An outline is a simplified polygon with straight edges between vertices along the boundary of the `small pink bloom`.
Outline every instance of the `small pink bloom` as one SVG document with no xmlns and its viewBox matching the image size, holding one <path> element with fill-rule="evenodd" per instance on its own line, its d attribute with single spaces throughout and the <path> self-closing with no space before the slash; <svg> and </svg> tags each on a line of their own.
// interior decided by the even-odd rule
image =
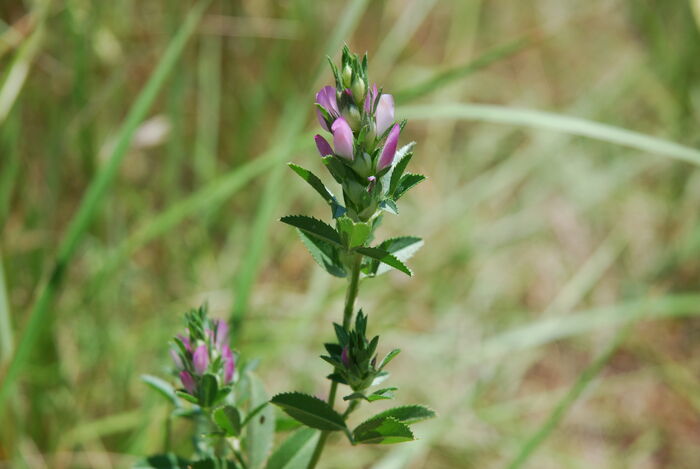
<svg viewBox="0 0 700 469">
<path fill-rule="evenodd" d="M 341 117 L 336 119 L 332 126 L 333 139 L 335 154 L 351 161 L 353 160 L 353 134 L 352 130 L 347 122 L 344 118 Z"/>
<path fill-rule="evenodd" d="M 228 338 L 229 327 L 226 321 L 222 320 L 215 321 L 216 326 L 215 341 L 215 345 L 217 349 L 221 349 L 225 345 Z"/>
<path fill-rule="evenodd" d="M 179 354 L 176 350 L 172 349 L 170 349 L 170 353 L 173 361 L 177 369 L 183 369 L 184 367 L 182 360 Z"/>
<path fill-rule="evenodd" d="M 192 375 L 187 371 L 181 371 L 179 375 L 184 388 L 189 393 L 194 395 L 196 391 L 196 384 Z"/>
<path fill-rule="evenodd" d="M 375 115 L 375 119 L 377 131 L 377 135 L 382 136 L 384 133 L 391 125 L 394 121 L 394 100 L 392 95 L 387 94 L 383 94 L 379 99 Z"/>
<path fill-rule="evenodd" d="M 227 384 L 231 382 L 233 378 L 235 371 L 235 359 L 231 350 L 229 346 L 225 345 L 223 348 L 222 353 L 224 368 L 224 382 Z"/>
<path fill-rule="evenodd" d="M 326 109 L 331 116 L 331 120 L 335 120 L 340 114 L 337 103 L 336 90 L 333 86 L 324 86 L 316 95 L 316 102 Z M 317 116 L 319 123 L 325 130 L 329 131 L 328 124 L 320 110 L 316 109 Z"/>
<path fill-rule="evenodd" d="M 342 349 L 341 356 L 341 361 L 346 368 L 350 366 L 350 363 L 349 350 L 348 346 L 346 346 Z"/>
<path fill-rule="evenodd" d="M 319 152 L 322 157 L 333 154 L 333 150 L 329 143 L 321 135 L 317 135 L 314 137 L 317 148 Z"/>
<path fill-rule="evenodd" d="M 193 366 L 195 371 L 199 376 L 205 373 L 207 369 L 209 360 L 207 346 L 204 344 L 200 344 L 196 349 L 193 355 Z"/>
<path fill-rule="evenodd" d="M 381 171 L 383 169 L 391 165 L 393 161 L 394 157 L 396 153 L 400 131 L 400 124 L 395 124 L 388 136 L 382 151 L 377 167 L 377 169 Z"/>
</svg>

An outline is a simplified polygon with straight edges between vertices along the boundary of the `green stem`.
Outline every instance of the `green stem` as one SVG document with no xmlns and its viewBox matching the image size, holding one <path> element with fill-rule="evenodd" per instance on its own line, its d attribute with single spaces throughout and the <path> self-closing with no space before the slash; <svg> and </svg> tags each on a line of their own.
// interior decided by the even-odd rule
<svg viewBox="0 0 700 469">
<path fill-rule="evenodd" d="M 360 272 L 361 263 L 362 259 L 362 255 L 356 254 L 353 261 L 351 276 L 347 292 L 343 318 L 343 326 L 346 330 L 351 324 L 354 308 L 354 304 L 358 293 Z M 330 432 L 325 430 L 321 434 L 307 469 L 314 469 L 319 460 Z M 332 381 L 327 403 L 333 408 L 335 401 L 337 392 L 338 382 Z"/>
</svg>

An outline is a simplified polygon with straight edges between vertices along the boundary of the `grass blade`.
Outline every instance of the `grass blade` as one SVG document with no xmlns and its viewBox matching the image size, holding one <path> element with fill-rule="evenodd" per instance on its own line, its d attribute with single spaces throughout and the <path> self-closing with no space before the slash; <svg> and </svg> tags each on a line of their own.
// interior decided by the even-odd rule
<svg viewBox="0 0 700 469">
<path fill-rule="evenodd" d="M 677 143 L 628 130 L 580 118 L 542 111 L 493 105 L 457 104 L 408 106 L 401 108 L 402 118 L 419 120 L 444 119 L 463 119 L 522 126 L 556 131 L 589 138 L 620 145 L 651 153 L 656 153 L 700 166 L 700 151 Z"/>
<path fill-rule="evenodd" d="M 24 333 L 19 342 L 14 356 L 0 384 L 0 417 L 4 408 L 3 404 L 35 344 L 38 340 L 45 325 L 48 308 L 61 284 L 64 272 L 95 214 L 109 185 L 112 181 L 129 146 L 136 129 L 146 115 L 167 77 L 168 77 L 188 40 L 195 30 L 210 0 L 203 0 L 191 10 L 177 34 L 172 39 L 157 66 L 131 108 L 119 132 L 116 143 L 105 166 L 98 172 L 86 190 L 76 214 L 73 217 L 59 246 L 56 261 L 47 282 L 42 286 L 28 318 Z"/>
<path fill-rule="evenodd" d="M 9 302 L 8 298 L 2 258 L 2 253 L 0 253 L 0 370 L 11 356 L 14 345 L 12 327 L 10 316 Z"/>
<path fill-rule="evenodd" d="M 578 399 L 591 382 L 598 376 L 624 339 L 629 329 L 627 326 L 619 333 L 615 337 L 600 356 L 595 359 L 579 376 L 574 384 L 554 408 L 546 420 L 528 440 L 526 440 L 513 460 L 507 467 L 509 469 L 517 469 L 523 466 L 537 449 L 547 438 L 558 425 L 572 406 Z"/>
</svg>

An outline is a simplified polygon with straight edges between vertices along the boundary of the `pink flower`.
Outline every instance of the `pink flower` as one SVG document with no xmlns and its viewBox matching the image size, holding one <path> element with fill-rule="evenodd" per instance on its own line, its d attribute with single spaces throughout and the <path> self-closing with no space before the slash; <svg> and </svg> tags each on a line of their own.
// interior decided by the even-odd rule
<svg viewBox="0 0 700 469">
<path fill-rule="evenodd" d="M 331 124 L 340 114 L 337 103 L 336 90 L 333 86 L 324 86 L 316 95 L 316 103 L 320 105 L 327 110 L 331 117 Z M 319 109 L 316 109 L 317 117 L 320 124 L 326 131 L 329 131 L 328 123 Z"/>
<path fill-rule="evenodd" d="M 219 321 L 215 321 L 215 326 L 216 330 L 215 335 L 215 344 L 216 348 L 220 350 L 226 343 L 228 337 L 229 327 L 226 321 L 222 320 L 217 320 Z"/>
<path fill-rule="evenodd" d="M 352 130 L 347 122 L 344 118 L 341 117 L 336 119 L 331 128 L 333 135 L 333 141 L 335 150 L 335 154 L 348 160 L 353 161 L 353 134 Z"/>
<path fill-rule="evenodd" d="M 208 365 L 209 359 L 207 346 L 204 343 L 198 346 L 193 355 L 193 366 L 195 371 L 198 375 L 202 375 L 206 372 Z"/>
<path fill-rule="evenodd" d="M 181 371 L 179 375 L 184 388 L 189 393 L 194 395 L 196 391 L 196 384 L 192 375 L 187 371 Z"/>
<path fill-rule="evenodd" d="M 382 136 L 384 133 L 391 125 L 394 121 L 394 100 L 392 95 L 386 94 L 382 94 L 378 103 L 375 115 L 375 119 L 378 136 Z"/>
<path fill-rule="evenodd" d="M 393 161 L 394 157 L 396 153 L 400 131 L 400 124 L 395 124 L 388 136 L 384 146 L 378 163 L 377 168 L 380 171 L 391 165 Z"/>
<path fill-rule="evenodd" d="M 222 353 L 224 368 L 224 382 L 227 384 L 231 382 L 233 378 L 235 371 L 235 359 L 231 350 L 229 346 L 225 345 L 223 348 Z"/>
<path fill-rule="evenodd" d="M 317 148 L 319 152 L 322 157 L 334 154 L 333 153 L 333 149 L 323 136 L 317 134 L 314 138 Z"/>
<path fill-rule="evenodd" d="M 171 356 L 176 368 L 180 370 L 184 368 L 184 366 L 181 358 L 179 354 L 176 350 L 170 348 L 170 352 Z"/>
</svg>

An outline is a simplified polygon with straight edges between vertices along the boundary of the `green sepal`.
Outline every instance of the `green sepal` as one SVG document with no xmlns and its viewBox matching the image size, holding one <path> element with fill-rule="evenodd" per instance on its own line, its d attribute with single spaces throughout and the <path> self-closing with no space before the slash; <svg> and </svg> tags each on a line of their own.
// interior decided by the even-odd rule
<svg viewBox="0 0 700 469">
<path fill-rule="evenodd" d="M 230 405 L 226 405 L 216 409 L 213 413 L 214 422 L 221 428 L 228 437 L 235 437 L 239 436 L 242 428 L 241 415 L 237 408 Z"/>
<path fill-rule="evenodd" d="M 412 277 L 412 271 L 402 262 L 396 257 L 385 250 L 378 247 L 358 247 L 353 250 L 359 253 L 392 267 Z"/>
<path fill-rule="evenodd" d="M 177 396 L 185 400 L 190 403 L 199 405 L 199 401 L 196 397 L 191 395 L 185 391 L 180 390 L 176 390 L 175 393 Z"/>
<path fill-rule="evenodd" d="M 360 392 L 356 392 L 349 395 L 343 397 L 343 400 L 347 401 L 350 400 L 363 399 L 369 402 L 373 402 L 379 400 L 383 400 L 392 399 L 395 397 L 393 392 L 399 389 L 396 387 L 390 387 L 377 390 L 368 395 Z"/>
<path fill-rule="evenodd" d="M 400 353 L 400 349 L 394 349 L 386 355 L 380 363 L 377 369 L 381 370 L 394 358 Z"/>
<path fill-rule="evenodd" d="M 199 405 L 202 407 L 210 407 L 216 403 L 218 396 L 218 383 L 216 378 L 213 374 L 207 373 L 202 376 L 199 387 Z"/>
<path fill-rule="evenodd" d="M 375 416 L 360 424 L 353 432 L 354 440 L 356 444 L 394 444 L 414 440 L 415 438 L 411 430 L 407 425 L 392 417 L 379 417 Z"/>
<path fill-rule="evenodd" d="M 335 229 L 323 222 L 315 218 L 303 215 L 291 215 L 280 218 L 280 221 L 295 227 L 303 231 L 309 235 L 330 243 L 339 247 L 342 247 L 342 242 L 339 235 Z"/>
<path fill-rule="evenodd" d="M 338 229 L 347 248 L 352 248 L 364 245 L 367 241 L 371 232 L 372 228 L 371 224 L 366 222 L 355 222 L 346 216 L 344 216 L 337 219 Z"/>
<path fill-rule="evenodd" d="M 343 417 L 334 410 L 325 402 L 313 396 L 297 392 L 289 392 L 287 393 L 278 394 L 272 398 L 270 402 L 278 406 L 283 410 L 291 417 L 309 427 L 326 431 L 348 431 Z"/>
<path fill-rule="evenodd" d="M 322 161 L 327 168 L 330 173 L 336 181 L 341 185 L 347 178 L 352 176 L 353 171 L 349 168 L 337 157 L 333 155 L 327 155 L 329 156 L 322 157 Z"/>
<path fill-rule="evenodd" d="M 345 207 L 343 207 L 332 193 L 314 173 L 293 163 L 288 163 L 289 167 L 298 175 L 308 183 L 314 190 L 321 195 L 326 202 L 330 205 L 333 218 L 337 218 L 343 215 L 346 211 Z"/>
<path fill-rule="evenodd" d="M 155 376 L 145 374 L 140 377 L 143 382 L 170 402 L 173 406 L 178 407 L 180 406 L 180 401 L 178 400 L 176 392 L 172 385 L 164 380 Z"/>
<path fill-rule="evenodd" d="M 408 191 L 422 181 L 426 179 L 424 175 L 408 173 L 401 177 L 395 190 L 392 195 L 395 202 Z"/>
<path fill-rule="evenodd" d="M 330 374 L 325 378 L 337 383 L 346 385 L 348 384 L 346 380 L 338 373 L 335 372 Z"/>
<path fill-rule="evenodd" d="M 302 230 L 296 229 L 303 243 L 315 261 L 320 266 L 330 274 L 337 277 L 346 277 L 347 273 L 343 264 L 340 259 L 340 251 L 336 246 L 319 238 L 310 236 L 305 233 Z"/>
</svg>

